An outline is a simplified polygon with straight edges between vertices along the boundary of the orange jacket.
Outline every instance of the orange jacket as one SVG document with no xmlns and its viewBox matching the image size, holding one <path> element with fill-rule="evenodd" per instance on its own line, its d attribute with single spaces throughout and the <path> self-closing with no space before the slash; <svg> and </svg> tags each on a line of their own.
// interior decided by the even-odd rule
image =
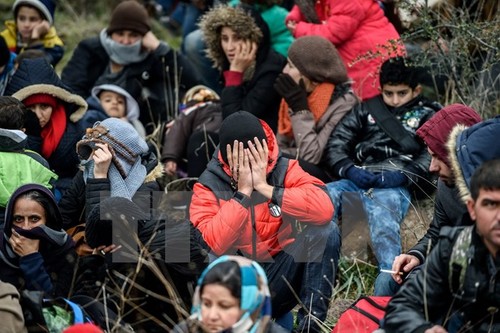
<svg viewBox="0 0 500 333">
<path fill-rule="evenodd" d="M 239 250 L 246 255 L 251 255 L 255 252 L 257 260 L 262 261 L 267 259 L 281 251 L 287 245 L 294 241 L 294 221 L 298 220 L 305 225 L 309 223 L 319 225 L 329 223 L 333 216 L 334 208 L 323 182 L 307 173 L 299 166 L 298 161 L 285 159 L 279 156 L 279 150 L 276 138 L 267 124 L 261 121 L 266 134 L 269 150 L 268 183 L 275 186 L 271 201 L 255 191 L 252 196 L 252 203 L 247 209 L 233 197 L 236 191 L 231 188 L 229 166 L 223 162 L 220 152 L 216 153 L 195 186 L 190 209 L 190 217 L 193 224 L 201 233 L 204 239 L 216 255 L 234 253 Z M 269 203 L 277 204 L 281 209 L 281 216 L 275 217 L 270 214 Z M 283 170 L 278 166 L 284 166 Z"/>
</svg>

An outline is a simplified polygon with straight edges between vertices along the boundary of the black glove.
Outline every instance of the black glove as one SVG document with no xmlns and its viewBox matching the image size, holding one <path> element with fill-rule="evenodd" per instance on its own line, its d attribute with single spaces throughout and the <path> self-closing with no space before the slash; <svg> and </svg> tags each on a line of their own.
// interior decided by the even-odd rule
<svg viewBox="0 0 500 333">
<path fill-rule="evenodd" d="M 307 91 L 298 84 L 287 74 L 280 74 L 276 80 L 274 86 L 275 90 L 283 97 L 292 111 L 295 112 L 303 110 L 309 110 L 308 102 L 307 97 Z"/>
<path fill-rule="evenodd" d="M 345 174 L 347 179 L 351 180 L 355 185 L 362 189 L 367 189 L 373 187 L 378 179 L 376 175 L 371 172 L 361 168 L 359 168 L 353 165 L 347 169 Z"/>
</svg>

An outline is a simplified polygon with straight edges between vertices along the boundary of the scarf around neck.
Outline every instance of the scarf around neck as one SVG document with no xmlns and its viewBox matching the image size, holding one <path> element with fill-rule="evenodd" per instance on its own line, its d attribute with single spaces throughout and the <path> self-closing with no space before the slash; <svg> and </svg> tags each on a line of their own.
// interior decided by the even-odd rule
<svg viewBox="0 0 500 333">
<path fill-rule="evenodd" d="M 308 95 L 308 104 L 316 124 L 326 111 L 330 103 L 331 97 L 335 89 L 335 85 L 331 83 L 325 82 L 320 84 Z M 289 137 L 293 137 L 293 130 L 289 112 L 289 107 L 284 98 L 282 99 L 279 110 L 278 129 L 278 133 Z"/>
<path fill-rule="evenodd" d="M 44 259 L 45 263 L 49 265 L 60 260 L 60 255 L 69 251 L 74 245 L 72 238 L 63 230 L 54 230 L 45 225 L 41 225 L 30 230 L 25 230 L 17 227 L 13 227 L 16 232 L 27 238 L 40 240 L 40 247 L 39 251 Z M 0 244 L 0 260 L 12 268 L 19 268 L 18 263 L 19 257 L 13 250 L 8 240 L 10 237 L 4 231 Z"/>
<path fill-rule="evenodd" d="M 103 29 L 100 34 L 100 40 L 102 45 L 109 56 L 111 60 L 117 64 L 125 66 L 133 63 L 137 63 L 142 61 L 150 54 L 142 50 L 142 39 L 131 45 L 126 45 L 113 41 L 109 35 L 107 34 L 106 29 Z"/>
<path fill-rule="evenodd" d="M 220 262 L 229 261 L 234 261 L 240 266 L 241 282 L 241 290 L 240 307 L 243 313 L 240 319 L 231 327 L 221 332 L 242 333 L 261 333 L 265 332 L 271 319 L 271 298 L 266 274 L 262 267 L 256 262 L 244 257 L 239 256 L 223 255 L 210 264 L 201 275 L 193 296 L 193 302 L 191 314 L 189 320 L 197 322 L 200 327 L 203 327 L 201 315 L 201 292 L 200 288 L 207 273 Z"/>
<path fill-rule="evenodd" d="M 143 183 L 147 175 L 146 167 L 141 163 L 141 159 L 139 157 L 136 162 L 130 168 L 126 178 L 123 178 L 120 172 L 113 162 L 110 165 L 108 172 L 108 178 L 110 183 L 111 197 L 123 197 L 131 200 L 132 198 Z M 87 183 L 87 178 L 94 178 L 94 162 L 92 159 L 82 160 L 80 164 L 84 167 L 83 176 L 85 183 Z"/>
<path fill-rule="evenodd" d="M 44 158 L 49 159 L 53 153 L 57 148 L 66 130 L 67 124 L 66 114 L 64 108 L 62 104 L 58 103 L 54 109 L 51 115 L 49 122 L 44 127 L 41 131 L 40 135 L 42 139 L 41 153 Z"/>
</svg>

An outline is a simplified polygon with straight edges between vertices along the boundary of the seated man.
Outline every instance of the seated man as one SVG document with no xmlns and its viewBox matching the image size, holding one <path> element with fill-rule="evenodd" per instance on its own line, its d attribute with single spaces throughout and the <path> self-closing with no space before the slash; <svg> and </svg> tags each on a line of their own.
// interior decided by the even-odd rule
<svg viewBox="0 0 500 333">
<path fill-rule="evenodd" d="M 453 332 L 500 332 L 500 318 L 497 311 L 500 306 L 500 280 L 497 275 L 500 270 L 499 254 L 500 250 L 500 159 L 494 159 L 484 163 L 476 170 L 470 180 L 470 195 L 467 200 L 467 208 L 471 219 L 475 222 L 472 226 L 452 228 L 446 227 L 441 230 L 439 241 L 427 259 L 425 267 L 413 278 L 408 281 L 392 299 L 388 306 L 384 321 L 385 332 L 426 332 L 430 333 Z M 472 170 L 465 168 L 465 175 Z"/>
<path fill-rule="evenodd" d="M 334 208 L 323 183 L 305 172 L 295 160 L 290 160 L 281 156 L 275 135 L 267 124 L 246 111 L 239 111 L 227 117 L 223 122 L 219 131 L 220 145 L 195 187 L 190 208 L 190 217 L 193 224 L 200 232 L 212 255 L 238 254 L 250 257 L 262 263 L 270 282 L 273 317 L 279 318 L 288 313 L 300 301 L 304 306 L 298 312 L 298 331 L 320 332 L 320 325 L 316 322 L 325 320 L 334 284 L 340 249 L 340 239 L 338 226 L 331 222 Z"/>
<path fill-rule="evenodd" d="M 342 202 L 348 197 L 342 195 L 346 192 L 359 193 L 364 209 L 367 214 L 372 245 L 380 269 L 390 269 L 395 256 L 401 253 L 400 225 L 406 214 L 410 205 L 410 186 L 414 184 L 419 187 L 428 182 L 428 171 L 430 157 L 423 142 L 415 140 L 415 133 L 441 106 L 437 103 L 428 100 L 420 95 L 421 89 L 417 79 L 418 69 L 406 65 L 408 59 L 398 57 L 386 61 L 382 66 L 380 76 L 382 94 L 366 101 L 356 107 L 341 120 L 330 136 L 323 158 L 332 176 L 342 178 L 326 185 L 336 207 L 335 222 L 342 215 Z M 381 295 L 381 285 L 379 276 L 375 283 L 375 295 Z"/>
<path fill-rule="evenodd" d="M 440 230 L 444 226 L 456 226 L 461 225 L 463 215 L 467 213 L 466 205 L 459 198 L 458 188 L 453 179 L 451 165 L 446 145 L 451 131 L 456 125 L 471 126 L 481 121 L 479 114 L 473 109 L 467 106 L 459 104 L 453 104 L 445 107 L 437 113 L 418 130 L 416 134 L 426 143 L 428 151 L 431 156 L 431 163 L 428 170 L 439 175 L 434 207 L 434 215 L 430 226 L 425 235 L 405 254 L 401 254 L 394 259 L 392 270 L 396 272 L 404 272 L 403 277 L 399 274 L 385 275 L 387 280 L 386 289 L 382 294 L 386 295 L 393 295 L 398 289 L 403 280 L 404 276 L 418 266 L 424 263 L 426 257 L 437 242 Z M 476 164 L 470 166 L 475 168 L 480 165 Z"/>
</svg>

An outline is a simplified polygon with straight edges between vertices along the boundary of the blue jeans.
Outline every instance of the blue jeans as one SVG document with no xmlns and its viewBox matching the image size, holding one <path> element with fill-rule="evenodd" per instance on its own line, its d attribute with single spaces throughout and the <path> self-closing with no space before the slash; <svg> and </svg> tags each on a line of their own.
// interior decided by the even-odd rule
<svg viewBox="0 0 500 333">
<path fill-rule="evenodd" d="M 380 269 L 391 269 L 394 258 L 401 253 L 400 225 L 406 215 L 410 205 L 410 195 L 407 189 L 402 187 L 383 189 L 373 189 L 367 190 L 358 188 L 354 183 L 346 179 L 337 181 L 326 184 L 329 193 L 333 201 L 335 209 L 334 220 L 335 224 L 342 213 L 343 192 L 353 192 L 358 194 L 368 219 L 368 223 L 372 247 Z M 378 291 L 377 286 L 382 284 L 376 282 L 375 283 L 375 296 Z M 379 275 L 376 279 L 384 278 Z"/>
<path fill-rule="evenodd" d="M 339 227 L 333 222 L 321 226 L 308 225 L 303 231 L 298 234 L 294 242 L 286 247 L 283 251 L 276 255 L 273 262 L 262 264 L 269 280 L 269 286 L 271 293 L 273 317 L 279 318 L 294 308 L 298 301 L 295 295 L 296 294 L 303 306 L 299 310 L 297 315 L 298 325 L 297 331 L 321 332 L 320 327 L 315 321 L 315 317 L 320 321 L 325 321 L 330 300 L 334 286 L 340 253 L 341 241 Z"/>
<path fill-rule="evenodd" d="M 199 9 L 195 6 L 190 3 L 183 2 L 179 2 L 169 17 L 181 25 L 182 33 L 183 40 L 188 34 L 197 29 L 197 22 L 200 16 L 202 15 L 203 11 Z"/>
<path fill-rule="evenodd" d="M 168 14 L 172 9 L 174 5 L 174 0 L 156 0 L 155 2 L 161 6 L 163 11 L 163 14 Z"/>
<path fill-rule="evenodd" d="M 401 286 L 392 278 L 391 274 L 380 272 L 375 281 L 374 290 L 375 290 L 374 295 L 377 296 L 394 296 Z"/>
<path fill-rule="evenodd" d="M 183 40 L 183 47 L 182 52 L 187 58 L 192 67 L 198 72 L 203 82 L 203 84 L 220 94 L 223 88 L 219 81 L 220 75 L 219 71 L 213 67 L 212 61 L 206 56 L 205 51 L 206 47 L 201 30 L 197 29 L 186 36 Z"/>
</svg>

